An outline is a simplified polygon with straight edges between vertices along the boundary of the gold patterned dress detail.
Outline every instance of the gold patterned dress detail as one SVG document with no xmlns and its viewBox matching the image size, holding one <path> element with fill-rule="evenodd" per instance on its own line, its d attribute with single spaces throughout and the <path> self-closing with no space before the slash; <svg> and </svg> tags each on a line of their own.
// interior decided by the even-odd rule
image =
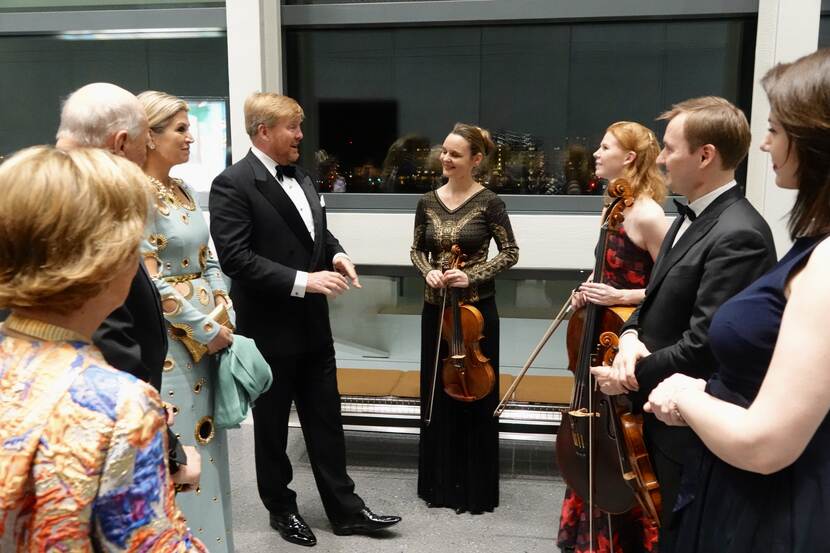
<svg viewBox="0 0 830 553">
<path fill-rule="evenodd" d="M 452 245 L 458 244 L 467 256 L 463 270 L 469 277 L 470 287 L 460 290 L 462 300 L 472 302 L 491 297 L 495 294 L 494 278 L 499 273 L 514 265 L 518 259 L 518 251 L 504 202 L 498 195 L 488 189 L 483 189 L 452 211 L 443 205 L 435 190 L 423 195 L 416 208 L 414 239 L 411 251 L 411 261 L 424 277 L 430 270 L 440 270 L 449 257 Z M 441 305 L 441 291 L 427 286 L 425 290 L 425 301 L 437 305 Z M 495 241 L 499 253 L 491 259 L 487 260 L 491 239 Z"/>
<path fill-rule="evenodd" d="M 425 285 L 425 300 L 421 318 L 421 425 L 419 439 L 418 495 L 431 507 L 448 507 L 460 512 L 480 513 L 493 511 L 499 505 L 499 466 L 498 421 L 491 415 L 499 399 L 497 384 L 489 394 L 474 402 L 459 402 L 443 392 L 442 371 L 437 371 L 431 425 L 423 423 L 429 404 L 436 350 L 440 348 L 440 359 L 448 355 L 446 343 L 437 343 L 437 330 L 441 316 L 442 292 Z M 492 191 L 484 188 L 455 209 L 448 209 L 434 191 L 423 195 L 416 210 L 414 237 L 411 253 L 412 262 L 424 277 L 432 270 L 441 270 L 453 245 L 458 245 L 467 257 L 463 269 L 469 279 L 469 288 L 457 288 L 461 300 L 476 307 L 480 312 L 484 322 L 480 344 L 481 351 L 489 360 L 495 375 L 495 382 L 499 383 L 499 319 L 495 297 L 495 276 L 518 262 L 518 250 L 504 202 Z M 495 242 L 499 252 L 488 260 L 491 241 Z"/>
<path fill-rule="evenodd" d="M 202 468 L 199 488 L 194 492 L 180 493 L 177 500 L 194 534 L 205 542 L 212 552 L 233 552 L 231 520 L 230 488 L 226 432 L 213 426 L 213 388 L 216 382 L 215 357 L 207 354 L 207 344 L 219 333 L 220 325 L 208 315 L 214 310 L 216 296 L 227 297 L 227 286 L 215 256 L 209 246 L 209 233 L 204 217 L 195 200 L 195 192 L 180 180 L 174 179 L 172 185 L 181 187 L 188 200 L 183 201 L 167 187 L 155 179 L 149 179 L 156 196 L 141 248 L 144 257 L 154 259 L 160 268 L 159 274 L 151 276 L 160 293 L 169 339 L 169 346 L 162 377 L 162 396 L 177 414 L 171 428 L 178 436 L 183 445 L 195 445 L 201 456 Z"/>
</svg>

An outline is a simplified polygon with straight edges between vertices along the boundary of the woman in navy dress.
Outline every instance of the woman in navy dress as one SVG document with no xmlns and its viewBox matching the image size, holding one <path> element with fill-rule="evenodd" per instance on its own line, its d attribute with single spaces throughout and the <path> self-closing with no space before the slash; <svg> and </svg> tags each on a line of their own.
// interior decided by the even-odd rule
<svg viewBox="0 0 830 553">
<path fill-rule="evenodd" d="M 830 50 L 821 50 L 790 64 L 777 65 L 761 80 L 770 101 L 769 129 L 761 148 L 770 154 L 779 187 L 799 190 L 788 224 L 795 244 L 771 271 L 720 307 L 710 326 L 711 347 L 719 363 L 718 372 L 707 382 L 676 374 L 662 382 L 651 394 L 646 408 L 668 425 L 689 425 L 702 441 L 698 454 L 687 459 L 676 510 L 680 515 L 677 552 L 740 552 L 793 553 L 830 550 L 826 531 L 830 515 L 830 344 L 826 332 L 830 298 L 827 276 L 830 270 L 830 160 Z"/>
</svg>

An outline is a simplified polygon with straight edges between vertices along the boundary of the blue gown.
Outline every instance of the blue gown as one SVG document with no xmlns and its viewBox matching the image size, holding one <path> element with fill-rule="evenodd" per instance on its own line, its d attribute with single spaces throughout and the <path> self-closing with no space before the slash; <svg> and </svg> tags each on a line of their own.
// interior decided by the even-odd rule
<svg viewBox="0 0 830 553">
<path fill-rule="evenodd" d="M 738 469 L 717 458 L 701 444 L 685 465 L 680 496 L 675 510 L 681 513 L 676 553 L 707 552 L 732 553 L 756 552 L 773 553 L 804 553 L 830 550 L 830 542 L 825 531 L 830 521 L 830 417 L 825 417 L 803 453 L 792 465 L 768 476 Z M 820 238 L 799 238 L 784 258 L 769 272 L 723 305 L 714 316 L 710 329 L 712 349 L 719 363 L 719 369 L 707 384 L 707 392 L 720 399 L 742 406 L 749 406 L 756 396 L 770 364 L 787 300 L 783 292 L 793 270 L 803 267 Z"/>
<path fill-rule="evenodd" d="M 202 469 L 199 488 L 194 491 L 178 494 L 176 499 L 193 534 L 202 540 L 212 553 L 233 551 L 229 468 L 226 432 L 213 424 L 213 390 L 216 366 L 212 355 L 191 352 L 180 337 L 186 336 L 204 346 L 218 334 L 220 326 L 207 315 L 215 308 L 215 295 L 227 296 L 227 287 L 215 256 L 209 248 L 209 232 L 202 213 L 195 201 L 195 192 L 186 185 L 181 186 L 191 202 L 181 202 L 151 182 L 151 187 L 156 193 L 156 202 L 149 218 L 141 248 L 143 256 L 156 259 L 161 273 L 153 279 L 161 295 L 170 345 L 163 368 L 161 398 L 172 405 L 176 416 L 172 428 L 183 445 L 194 445 L 200 454 Z M 171 299 L 176 307 L 170 310 Z"/>
</svg>

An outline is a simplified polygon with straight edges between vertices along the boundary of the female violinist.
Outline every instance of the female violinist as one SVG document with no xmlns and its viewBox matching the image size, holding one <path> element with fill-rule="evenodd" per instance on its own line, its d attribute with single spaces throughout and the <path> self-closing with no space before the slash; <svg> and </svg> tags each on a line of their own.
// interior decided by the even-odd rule
<svg viewBox="0 0 830 553">
<path fill-rule="evenodd" d="M 458 123 L 444 140 L 440 157 L 446 184 L 422 196 L 417 206 L 411 259 L 426 281 L 421 329 L 421 427 L 420 432 L 418 494 L 429 506 L 454 508 L 458 512 L 480 513 L 493 510 L 498 504 L 499 488 L 498 421 L 490 415 L 498 402 L 499 321 L 495 300 L 494 276 L 518 262 L 518 250 L 504 203 L 496 194 L 481 184 L 486 175 L 486 163 L 495 148 L 488 133 L 479 127 Z M 479 309 L 484 321 L 480 348 L 495 372 L 495 385 L 489 394 L 477 401 L 460 401 L 445 394 L 441 371 L 437 371 L 430 423 L 425 423 L 429 407 L 437 348 L 441 347 L 441 360 L 447 356 L 447 345 L 438 343 L 438 331 L 442 318 L 443 295 L 451 288 L 457 288 L 461 302 Z M 455 244 L 466 257 L 462 267 L 443 270 Z M 491 259 L 487 259 L 491 239 L 495 240 L 499 253 Z"/>
<path fill-rule="evenodd" d="M 643 298 L 653 264 L 668 227 L 661 204 L 666 194 L 665 184 L 655 162 L 660 150 L 654 132 L 637 123 L 622 121 L 613 124 L 608 128 L 594 156 L 596 163 L 596 175 L 609 181 L 622 177 L 629 181 L 635 202 L 623 211 L 624 222 L 617 231 L 608 233 L 608 244 L 605 250 L 605 273 L 600 280 L 591 275 L 574 294 L 571 305 L 574 310 L 588 302 L 604 306 L 637 305 Z M 595 509 L 593 515 L 594 545 L 589 534 L 590 526 L 584 503 L 571 489 L 567 489 L 562 507 L 558 544 L 563 551 L 604 553 L 611 550 L 608 545 L 613 539 L 615 552 L 656 551 L 657 532 L 638 507 L 626 514 L 609 516 Z"/>
</svg>

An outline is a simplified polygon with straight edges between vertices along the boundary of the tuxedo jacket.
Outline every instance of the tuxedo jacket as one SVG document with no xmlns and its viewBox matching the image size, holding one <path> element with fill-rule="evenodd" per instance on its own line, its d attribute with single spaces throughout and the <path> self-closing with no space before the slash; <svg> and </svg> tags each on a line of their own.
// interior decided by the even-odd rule
<svg viewBox="0 0 830 553">
<path fill-rule="evenodd" d="M 652 353 L 637 363 L 636 369 L 639 391 L 630 395 L 635 405 L 641 406 L 656 385 L 673 373 L 682 373 L 697 378 L 708 379 L 716 369 L 716 362 L 709 345 L 708 332 L 713 315 L 722 304 L 769 270 L 776 262 L 775 246 L 769 226 L 736 186 L 721 195 L 700 214 L 673 246 L 674 239 L 682 222 L 679 216 L 668 231 L 657 257 L 643 300 L 624 326 L 623 331 L 633 328 L 638 330 L 640 339 Z M 645 420 L 645 432 L 667 457 L 679 462 L 692 437 L 690 430 L 666 426 L 647 413 Z"/>
<path fill-rule="evenodd" d="M 313 272 L 332 269 L 333 256 L 344 251 L 335 237 L 328 231 L 325 211 L 311 178 L 300 167 L 296 168 L 296 179 L 308 200 L 313 219 L 315 236 L 313 241 L 297 209 L 278 181 L 250 151 L 247 156 L 227 169 L 213 180 L 209 200 L 210 228 L 222 270 L 232 279 L 230 294 L 237 314 L 237 329 L 240 334 L 253 338 L 265 358 L 297 355 L 332 346 L 332 339 L 326 295 L 306 292 L 303 298 L 291 296 L 297 271 Z"/>
<path fill-rule="evenodd" d="M 159 391 L 161 387 L 162 369 L 168 347 L 165 321 L 161 307 L 159 293 L 144 266 L 140 264 L 124 304 L 107 317 L 93 336 L 93 342 L 102 352 L 108 363 L 118 369 L 129 373 L 149 383 Z"/>
<path fill-rule="evenodd" d="M 103 322 L 93 335 L 93 342 L 101 351 L 107 363 L 148 383 L 160 391 L 163 366 L 168 346 L 165 322 L 161 307 L 159 294 L 143 264 L 140 264 L 124 304 L 112 312 Z M 0 323 L 10 314 L 7 310 L 0 310 Z"/>
</svg>

